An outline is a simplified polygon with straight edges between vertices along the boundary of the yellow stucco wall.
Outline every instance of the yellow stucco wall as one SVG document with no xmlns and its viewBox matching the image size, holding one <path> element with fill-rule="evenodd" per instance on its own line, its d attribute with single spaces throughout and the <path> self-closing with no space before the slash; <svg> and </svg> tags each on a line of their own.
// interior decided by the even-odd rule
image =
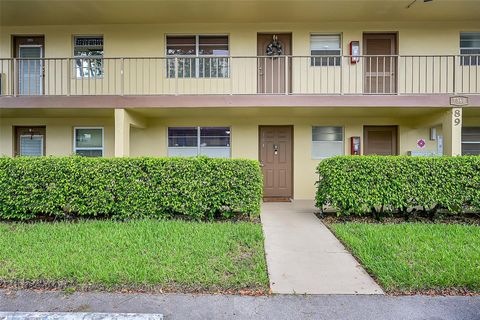
<svg viewBox="0 0 480 320">
<path fill-rule="evenodd" d="M 0 31 L 0 58 L 10 58 L 12 53 L 11 35 L 45 35 L 45 57 L 72 57 L 73 35 L 104 35 L 105 57 L 134 57 L 165 56 L 165 34 L 229 34 L 230 52 L 231 56 L 253 56 L 257 54 L 257 32 L 292 32 L 292 55 L 310 55 L 310 33 L 342 33 L 343 54 L 348 54 L 348 43 L 353 40 L 361 41 L 363 32 L 398 32 L 398 53 L 402 55 L 428 54 L 445 55 L 459 54 L 459 35 L 461 31 L 480 31 L 480 22 L 471 22 L 351 22 L 264 24 L 206 24 L 202 23 L 194 24 L 116 25 L 90 25 L 2 27 Z M 258 125 L 294 125 L 294 195 L 296 199 L 313 198 L 316 166 L 318 161 L 311 158 L 311 126 L 316 125 L 330 125 L 343 126 L 345 131 L 345 153 L 349 153 L 348 139 L 352 136 L 363 136 L 363 125 L 399 125 L 399 154 L 416 149 L 416 141 L 422 137 L 427 143 L 425 150 L 436 150 L 436 142 L 428 140 L 430 126 L 406 117 L 396 117 L 394 108 L 389 116 L 374 117 L 368 108 L 362 116 L 353 117 L 346 115 L 313 116 L 308 114 L 300 116 L 272 113 L 252 113 L 246 110 L 234 116 L 222 115 L 222 108 L 204 114 L 198 113 L 176 118 L 173 112 L 164 116 L 147 116 L 145 128 L 130 128 L 130 156 L 167 156 L 167 139 L 166 134 L 168 126 L 232 126 L 232 157 L 258 159 Z M 86 118 L 81 117 L 0 118 L 0 155 L 11 155 L 13 148 L 12 127 L 16 125 L 47 125 L 47 155 L 70 155 L 73 151 L 73 126 L 105 126 L 105 156 L 110 157 L 115 155 L 114 118 Z M 236 66 L 245 71 L 242 75 L 248 81 L 246 91 L 256 91 L 254 65 Z M 480 125 L 480 118 L 464 120 L 466 125 Z M 114 82 L 107 93 L 118 93 L 119 83 Z M 215 88 L 225 93 L 232 89 L 226 84 Z M 157 87 L 172 92 L 166 80 Z M 117 64 L 106 68 L 109 75 L 118 70 Z M 151 85 L 154 78 L 142 76 L 142 80 Z M 308 87 L 296 87 L 301 91 L 309 91 Z M 294 79 L 301 76 L 293 74 L 294 84 L 300 83 Z M 200 87 L 201 92 L 209 91 Z M 186 87 L 193 84 L 186 82 Z M 437 122 L 433 126 L 442 125 Z M 222 83 L 226 80 L 216 80 Z"/>
<path fill-rule="evenodd" d="M 338 33 L 342 35 L 343 54 L 347 56 L 350 41 L 357 40 L 362 45 L 363 32 L 398 32 L 398 54 L 403 55 L 459 55 L 460 31 L 480 31 L 480 24 L 476 22 L 347 22 L 307 24 L 297 23 L 275 24 L 253 24 L 249 23 L 229 24 L 222 23 L 214 24 L 197 23 L 193 24 L 113 25 L 23 26 L 4 26 L 0 31 L 0 58 L 9 58 L 12 54 L 12 35 L 45 35 L 45 58 L 73 57 L 73 35 L 104 35 L 105 58 L 124 57 L 165 57 L 165 35 L 170 34 L 229 34 L 230 56 L 257 56 L 257 32 L 292 32 L 292 54 L 296 56 L 310 56 L 310 34 Z M 148 60 L 128 59 L 124 61 L 106 59 L 104 63 L 105 75 L 103 79 L 78 81 L 72 77 L 70 81 L 71 94 L 120 94 L 123 89 L 124 94 L 227 93 L 255 93 L 257 89 L 256 82 L 257 59 L 236 58 L 231 61 L 231 79 L 170 79 L 166 77 L 166 63 L 162 60 Z M 477 89 L 472 87 L 472 77 L 480 81 L 478 68 L 464 68 L 449 58 L 439 58 L 435 61 L 416 58 L 412 60 L 400 58 L 397 70 L 399 91 L 408 93 L 453 90 L 452 75 L 455 66 L 457 92 L 470 92 Z M 312 67 L 308 58 L 295 57 L 292 62 L 292 92 L 297 93 L 340 93 L 340 82 L 343 82 L 343 93 L 361 93 L 363 79 L 362 62 L 354 65 L 344 62 L 342 75 L 339 67 Z M 46 79 L 46 92 L 50 94 L 66 94 L 67 85 L 60 87 L 59 82 L 67 82 L 69 68 L 66 61 L 51 61 L 45 61 Z M 123 88 L 120 83 L 120 71 L 123 63 L 125 82 Z M 0 73 L 8 74 L 9 66 L 0 64 Z M 451 81 L 447 84 L 447 72 Z"/>
<path fill-rule="evenodd" d="M 363 126 L 368 125 L 398 125 L 399 154 L 404 155 L 413 150 L 420 150 L 416 145 L 418 138 L 426 141 L 425 151 L 437 151 L 437 142 L 429 139 L 430 127 L 437 127 L 437 135 L 443 135 L 442 126 L 447 126 L 448 112 L 444 110 L 430 111 L 431 123 L 426 121 L 428 115 L 415 116 L 417 111 L 405 113 L 393 108 L 377 112 L 375 108 L 364 108 L 351 117 L 348 110 L 326 111 L 316 108 L 262 108 L 250 109 L 206 108 L 201 110 L 197 109 L 184 110 L 174 109 L 147 109 L 128 111 L 125 117 L 128 121 L 115 122 L 114 115 L 92 118 L 77 117 L 82 111 L 78 109 L 72 109 L 72 117 L 51 116 L 59 111 L 51 111 L 50 117 L 4 117 L 0 119 L 0 155 L 12 156 L 13 150 L 13 126 L 46 125 L 46 154 L 55 156 L 70 155 L 73 151 L 73 128 L 79 126 L 104 126 L 105 142 L 104 148 L 106 158 L 115 156 L 116 134 L 125 143 L 129 143 L 129 156 L 167 156 L 167 128 L 175 126 L 229 126 L 231 130 L 231 154 L 233 158 L 259 159 L 259 138 L 258 134 L 260 125 L 292 125 L 294 129 L 293 151 L 294 163 L 294 198 L 299 199 L 310 199 L 314 197 L 315 169 L 320 160 L 312 159 L 312 144 L 311 140 L 312 126 L 342 126 L 344 130 L 344 144 L 345 154 L 350 154 L 349 139 L 353 136 L 361 136 L 363 144 Z M 480 117 L 467 117 L 463 124 L 467 126 L 480 126 Z M 129 126 L 129 140 L 122 135 L 128 131 L 116 129 L 122 126 Z M 334 111 L 338 112 L 338 116 L 334 116 Z"/>
<path fill-rule="evenodd" d="M 73 35 L 104 35 L 104 41 L 105 57 L 117 57 L 121 56 L 140 57 L 163 56 L 165 52 L 165 34 L 228 34 L 230 38 L 230 47 L 231 55 L 239 56 L 246 55 L 256 55 L 256 36 L 258 32 L 291 32 L 293 37 L 293 55 L 310 55 L 310 33 L 342 33 L 344 54 L 348 54 L 347 48 L 350 41 L 355 40 L 362 40 L 362 32 L 398 32 L 399 54 L 403 55 L 414 54 L 459 54 L 459 35 L 461 31 L 480 31 L 480 23 L 471 21 L 463 22 L 458 22 L 345 22 L 309 24 L 294 23 L 278 24 L 252 24 L 248 23 L 228 24 L 208 24 L 202 23 L 192 24 L 186 23 L 176 24 L 134 25 L 103 25 L 29 26 L 4 26 L 0 31 L 0 57 L 6 58 L 11 56 L 11 35 L 45 35 L 45 57 L 72 57 Z"/>
<path fill-rule="evenodd" d="M 13 137 L 14 126 L 46 126 L 46 140 L 45 144 L 46 150 L 46 155 L 61 156 L 68 156 L 73 154 L 73 134 L 74 127 L 104 127 L 104 155 L 111 158 L 114 154 L 114 118 L 49 118 L 39 117 L 37 118 L 0 118 L 0 156 L 12 156 L 14 148 L 14 135 Z"/>
<path fill-rule="evenodd" d="M 350 147 L 349 140 L 351 136 L 360 136 L 363 144 L 363 125 L 398 125 L 399 153 L 405 155 L 410 150 L 420 150 L 416 145 L 418 139 L 424 139 L 427 143 L 423 151 L 437 151 L 437 142 L 429 140 L 430 128 L 416 124 L 412 124 L 412 120 L 389 117 L 375 118 L 371 117 L 359 118 L 324 118 L 316 116 L 294 117 L 278 117 L 273 113 L 269 116 L 263 115 L 252 118 L 247 116 L 227 117 L 222 117 L 220 111 L 220 116 L 203 117 L 196 115 L 190 118 L 149 118 L 145 129 L 131 129 L 130 156 L 142 156 L 146 155 L 159 156 L 167 156 L 167 128 L 178 126 L 229 126 L 231 130 L 231 154 L 233 158 L 259 159 L 259 125 L 293 125 L 294 131 L 293 147 L 294 167 L 294 199 L 312 199 L 314 195 L 314 184 L 316 180 L 315 169 L 320 160 L 312 159 L 312 144 L 311 140 L 312 126 L 323 125 L 344 126 L 345 154 L 350 154 Z M 441 134 L 440 127 L 437 134 Z"/>
</svg>

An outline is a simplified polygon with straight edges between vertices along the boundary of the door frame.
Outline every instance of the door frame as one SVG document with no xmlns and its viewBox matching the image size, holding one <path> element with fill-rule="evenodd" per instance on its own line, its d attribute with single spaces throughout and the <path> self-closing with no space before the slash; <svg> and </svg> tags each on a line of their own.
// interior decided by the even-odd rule
<svg viewBox="0 0 480 320">
<path fill-rule="evenodd" d="M 291 131 L 291 143 L 290 141 L 291 149 L 291 164 L 290 168 L 291 172 L 291 182 L 290 180 L 291 188 L 291 194 L 289 195 L 290 199 L 294 199 L 294 180 L 295 182 L 294 172 L 294 125 L 258 125 L 258 161 L 261 162 L 261 145 L 262 139 L 261 130 L 262 128 L 277 127 L 290 127 Z M 262 178 L 263 176 L 263 165 L 262 167 Z M 267 198 L 273 199 L 276 197 L 269 197 Z M 265 195 L 263 195 L 264 200 L 265 199 Z M 278 197 L 280 199 L 285 197 Z M 262 185 L 262 189 L 263 191 L 263 187 Z"/>
<path fill-rule="evenodd" d="M 382 39 L 386 36 L 392 37 L 393 41 L 394 47 L 390 55 L 398 55 L 399 49 L 399 35 L 398 31 L 388 31 L 368 32 L 362 32 L 362 56 L 367 56 L 367 38 L 374 39 Z M 393 73 L 394 71 L 394 76 L 395 84 L 393 87 L 393 92 L 387 94 L 398 94 L 398 63 L 399 63 L 398 59 L 395 59 L 394 68 Z M 363 72 L 363 81 L 364 95 L 365 91 L 366 73 L 367 71 L 365 66 Z M 363 64 L 366 66 L 366 60 Z M 366 94 L 372 94 L 371 92 Z"/>
<path fill-rule="evenodd" d="M 367 132 L 366 128 L 395 128 L 395 135 L 394 139 L 391 140 L 395 142 L 395 148 L 393 156 L 394 155 L 399 155 L 399 136 L 398 132 L 399 130 L 399 126 L 397 125 L 363 125 L 363 151 L 364 149 L 363 155 L 366 155 L 365 151 L 367 150 L 367 145 L 368 145 L 367 141 L 367 136 L 366 132 Z"/>
<path fill-rule="evenodd" d="M 285 63 L 288 63 L 288 78 L 287 76 L 288 82 L 288 86 L 286 86 L 284 92 L 274 93 L 270 93 L 270 94 L 284 94 L 292 92 L 292 66 L 293 62 L 291 58 L 293 51 L 293 32 L 284 31 L 280 32 L 257 32 L 256 41 L 256 57 L 257 55 L 256 64 L 256 74 L 257 88 L 256 92 L 262 94 L 259 89 L 259 82 L 258 84 L 259 76 L 259 63 L 258 59 L 259 53 L 259 35 L 271 35 L 269 36 L 277 35 L 285 35 L 289 36 L 290 44 L 290 53 L 281 55 L 285 57 Z M 260 55 L 264 57 L 264 54 Z M 269 93 L 263 93 L 264 94 L 269 94 Z"/>
<path fill-rule="evenodd" d="M 15 157 L 19 156 L 20 148 L 19 142 L 20 144 L 20 142 L 18 138 L 19 137 L 18 130 L 21 129 L 39 129 L 43 131 L 42 133 L 43 137 L 43 156 L 46 156 L 46 146 L 47 142 L 46 137 L 46 126 L 44 125 L 15 125 L 12 127 L 13 135 L 13 156 Z"/>
<path fill-rule="evenodd" d="M 41 55 L 40 59 L 43 59 L 45 56 L 45 36 L 42 34 L 37 34 L 33 35 L 11 35 L 12 51 L 12 58 L 18 58 L 19 52 L 20 47 L 41 47 Z M 45 81 L 45 64 L 42 60 L 40 64 L 41 70 L 40 95 L 44 95 Z M 18 91 L 20 87 L 19 82 L 20 84 L 20 71 L 17 66 L 17 79 L 15 84 L 16 92 L 19 93 Z M 26 39 L 34 39 L 33 43 L 29 43 Z"/>
</svg>

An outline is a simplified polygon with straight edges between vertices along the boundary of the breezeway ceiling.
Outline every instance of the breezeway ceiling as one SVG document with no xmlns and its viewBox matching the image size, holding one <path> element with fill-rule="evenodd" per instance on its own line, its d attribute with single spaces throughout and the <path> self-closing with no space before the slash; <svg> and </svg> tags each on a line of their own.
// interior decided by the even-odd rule
<svg viewBox="0 0 480 320">
<path fill-rule="evenodd" d="M 480 7 L 480 0 L 437 0 L 427 3 L 419 0 L 409 9 L 405 8 L 413 0 L 278 0 L 151 0 L 21 0 L 0 0 L 0 26 L 19 25 L 111 24 L 196 23 L 263 23 L 320 22 L 343 21 L 431 21 L 464 20 L 479 21 Z"/>
</svg>

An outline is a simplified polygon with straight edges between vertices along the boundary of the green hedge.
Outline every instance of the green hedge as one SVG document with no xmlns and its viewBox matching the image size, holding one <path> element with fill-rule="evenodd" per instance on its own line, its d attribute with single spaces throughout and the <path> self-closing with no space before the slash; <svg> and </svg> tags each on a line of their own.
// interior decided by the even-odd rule
<svg viewBox="0 0 480 320">
<path fill-rule="evenodd" d="M 40 157 L 38 158 L 0 158 L 0 219 L 29 219 L 41 216 L 63 217 L 68 215 L 90 217 L 97 216 L 118 218 L 167 217 L 182 215 L 197 219 L 213 218 L 219 215 L 229 216 L 234 212 L 252 215 L 259 214 L 262 192 L 262 176 L 258 162 L 251 160 L 196 158 L 121 158 L 115 159 L 76 157 Z"/>
<path fill-rule="evenodd" d="M 471 156 L 461 157 L 418 157 L 396 156 L 342 156 L 324 160 L 316 167 L 319 178 L 317 185 L 316 203 L 317 207 L 330 206 L 340 214 L 352 214 L 361 215 L 366 213 L 393 212 L 409 212 L 413 209 L 422 208 L 430 212 L 435 212 L 439 209 L 445 209 L 452 213 L 460 213 L 466 209 L 473 210 L 480 210 L 480 157 Z"/>
</svg>

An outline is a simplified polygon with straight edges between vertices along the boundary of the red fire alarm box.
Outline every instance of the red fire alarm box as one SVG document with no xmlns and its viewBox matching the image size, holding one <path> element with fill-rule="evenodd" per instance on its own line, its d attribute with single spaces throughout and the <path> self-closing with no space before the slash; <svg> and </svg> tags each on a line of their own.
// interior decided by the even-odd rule
<svg viewBox="0 0 480 320">
<path fill-rule="evenodd" d="M 360 155 L 361 153 L 360 137 L 358 136 L 354 136 L 352 137 L 351 138 L 351 155 Z"/>
<path fill-rule="evenodd" d="M 359 41 L 351 41 L 350 44 L 350 50 L 351 64 L 355 64 L 359 62 L 360 60 L 360 48 Z"/>
</svg>

